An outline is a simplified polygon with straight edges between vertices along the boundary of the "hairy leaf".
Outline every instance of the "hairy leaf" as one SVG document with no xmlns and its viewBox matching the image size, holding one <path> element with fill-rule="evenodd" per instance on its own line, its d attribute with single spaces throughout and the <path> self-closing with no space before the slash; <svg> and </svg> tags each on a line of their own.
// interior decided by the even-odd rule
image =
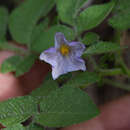
<svg viewBox="0 0 130 130">
<path fill-rule="evenodd" d="M 24 127 L 20 124 L 16 124 L 14 125 L 3 129 L 6 130 L 26 130 L 25 127 Z"/>
<path fill-rule="evenodd" d="M 31 124 L 25 128 L 27 129 L 25 130 L 44 130 L 44 128 L 36 124 Z"/>
<path fill-rule="evenodd" d="M 17 41 L 18 42 L 25 44 L 29 44 L 31 40 L 31 36 L 33 31 L 33 29 L 35 26 L 37 22 L 41 16 L 45 16 L 50 10 L 53 6 L 54 4 L 54 0 L 25 0 L 22 4 L 13 11 L 10 17 L 10 24 L 9 22 L 10 31 L 13 37 L 13 39 Z"/>
<path fill-rule="evenodd" d="M 36 55 L 31 54 L 26 56 L 17 64 L 16 69 L 16 74 L 15 72 L 16 76 L 20 76 L 24 74 L 26 72 L 28 72 L 34 63 L 36 58 Z"/>
<path fill-rule="evenodd" d="M 112 18 L 109 20 L 109 24 L 113 27 L 117 29 L 125 30 L 129 28 L 130 28 L 130 21 L 129 23 L 130 19 L 130 0 L 117 0 L 117 3 L 115 9 L 113 13 L 114 14 Z"/>
<path fill-rule="evenodd" d="M 57 0 L 57 2 L 56 3 L 59 16 L 59 17 L 62 21 L 72 25 L 75 23 L 75 19 L 76 15 L 77 14 L 79 10 L 86 1 L 87 3 L 87 0 Z"/>
<path fill-rule="evenodd" d="M 87 45 L 90 45 L 98 41 L 99 39 L 99 35 L 95 33 L 91 32 L 88 32 L 84 37 L 82 42 Z"/>
<path fill-rule="evenodd" d="M 91 55 L 94 54 L 98 54 L 111 52 L 120 50 L 121 49 L 119 45 L 114 43 L 108 42 L 100 42 L 96 44 L 89 47 L 89 49 L 88 47 L 84 53 L 84 55 L 91 54 Z"/>
<path fill-rule="evenodd" d="M 2 63 L 1 68 L 2 69 L 0 69 L 2 73 L 6 73 L 15 71 L 16 69 L 17 64 L 22 60 L 20 56 L 14 55 L 16 56 L 12 56 L 8 58 Z"/>
<path fill-rule="evenodd" d="M 24 121 L 35 113 L 36 113 L 37 109 L 37 106 L 35 101 L 34 98 L 33 98 L 29 96 L 25 96 L 23 97 L 13 98 L 6 101 L 0 103 L 0 123 L 1 123 L 5 126 L 7 126 L 5 127 L 11 126 L 15 124 L 20 123 Z"/>
<path fill-rule="evenodd" d="M 66 38 L 66 39 L 70 40 L 68 39 L 72 39 L 74 38 L 73 33 L 73 31 L 69 28 L 65 26 L 61 25 L 54 25 L 56 26 L 52 26 L 48 31 L 43 31 L 39 36 L 36 41 L 32 43 L 31 48 L 32 50 L 41 53 L 39 52 L 45 51 L 43 50 L 50 48 L 48 47 L 54 46 L 54 40 L 55 34 L 56 32 L 60 32 L 64 33 L 64 34 Z"/>
<path fill-rule="evenodd" d="M 83 72 L 79 73 L 76 75 L 65 84 L 64 83 L 65 86 L 74 87 L 78 87 L 87 86 L 89 84 L 95 83 L 99 81 L 100 79 L 100 78 L 96 73 L 92 72 Z"/>
<path fill-rule="evenodd" d="M 8 22 L 8 12 L 6 8 L 2 7 L 0 7 L 0 40 L 3 38 L 6 32 L 6 30 Z"/>
<path fill-rule="evenodd" d="M 41 33 L 45 30 L 46 30 L 46 29 L 48 25 L 48 21 L 49 23 L 48 19 L 46 19 L 39 24 L 34 27 L 31 38 L 31 44 L 33 41 L 33 43 L 37 42 L 37 39 Z"/>
<path fill-rule="evenodd" d="M 49 96 L 42 100 L 40 104 L 41 112 L 37 117 L 36 115 L 36 122 L 37 122 L 44 125 L 44 126 L 55 127 L 61 127 L 78 123 L 88 120 L 96 116 L 99 112 L 96 106 L 92 101 L 89 96 L 78 88 L 68 87 L 62 87 L 64 88 L 57 89 L 57 90 L 52 92 Z"/>
<path fill-rule="evenodd" d="M 39 97 L 39 99 L 48 95 L 49 95 L 49 93 L 57 89 L 58 87 L 58 83 L 57 85 L 56 81 L 52 80 L 46 80 L 48 81 L 44 81 L 41 86 L 32 92 L 31 94 L 34 98 L 34 96 Z"/>
<path fill-rule="evenodd" d="M 13 52 L 19 55 L 25 55 L 27 52 L 27 50 L 14 44 L 14 42 L 7 41 L 4 37 L 4 39 L 0 40 L 0 50 L 12 51 Z"/>
<path fill-rule="evenodd" d="M 93 28 L 100 24 L 106 17 L 110 13 L 113 8 L 114 4 L 114 2 L 110 2 L 110 3 L 99 5 L 94 5 L 88 8 L 82 12 L 80 14 L 77 20 L 78 20 L 77 24 L 78 28 L 78 31 L 81 32 L 85 30 L 88 30 Z"/>
</svg>

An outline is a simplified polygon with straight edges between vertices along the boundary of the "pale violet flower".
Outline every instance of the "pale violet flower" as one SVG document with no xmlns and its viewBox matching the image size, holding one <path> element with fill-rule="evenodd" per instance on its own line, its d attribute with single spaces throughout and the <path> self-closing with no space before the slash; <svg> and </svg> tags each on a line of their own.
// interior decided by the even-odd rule
<svg viewBox="0 0 130 130">
<path fill-rule="evenodd" d="M 83 59 L 80 58 L 85 49 L 85 45 L 79 42 L 69 42 L 65 39 L 64 35 L 60 32 L 57 32 L 55 35 L 55 46 L 41 53 L 40 58 L 40 60 L 43 60 L 48 63 L 51 64 L 52 68 L 52 76 L 54 80 L 58 78 L 59 76 L 68 72 L 74 71 L 81 70 L 85 71 L 86 69 L 85 63 Z"/>
</svg>

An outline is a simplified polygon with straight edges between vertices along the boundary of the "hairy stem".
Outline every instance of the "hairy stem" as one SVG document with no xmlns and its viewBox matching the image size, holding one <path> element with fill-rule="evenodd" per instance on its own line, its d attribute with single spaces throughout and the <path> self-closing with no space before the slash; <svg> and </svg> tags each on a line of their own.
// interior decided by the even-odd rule
<svg viewBox="0 0 130 130">
<path fill-rule="evenodd" d="M 99 69 L 99 72 L 104 76 L 110 76 L 118 75 L 122 74 L 120 75 L 124 74 L 120 68 L 116 68 L 112 69 Z"/>
<path fill-rule="evenodd" d="M 114 80 L 107 79 L 103 79 L 103 82 L 106 84 L 112 85 L 112 86 L 123 89 L 129 91 L 130 91 L 130 85 L 127 85 L 122 83 L 118 81 L 118 82 Z"/>
</svg>

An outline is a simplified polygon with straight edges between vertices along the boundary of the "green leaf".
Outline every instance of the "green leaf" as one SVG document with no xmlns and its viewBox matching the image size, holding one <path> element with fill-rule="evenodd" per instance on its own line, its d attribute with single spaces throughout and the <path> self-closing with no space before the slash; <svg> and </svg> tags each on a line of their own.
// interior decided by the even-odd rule
<svg viewBox="0 0 130 130">
<path fill-rule="evenodd" d="M 0 7 L 0 39 L 2 39 L 6 33 L 7 26 L 8 22 L 8 12 L 6 8 L 2 7 Z"/>
<path fill-rule="evenodd" d="M 33 31 L 33 29 L 35 26 L 37 22 L 41 16 L 45 16 L 50 10 L 53 6 L 54 4 L 54 0 L 26 0 L 25 2 L 15 9 L 12 13 L 10 17 L 10 21 L 9 25 L 10 31 L 13 37 L 13 39 L 17 41 L 18 42 L 25 44 L 29 44 L 31 40 L 31 36 Z"/>
<path fill-rule="evenodd" d="M 33 42 L 34 44 L 37 40 L 37 39 L 39 36 L 43 31 L 44 29 L 45 31 L 48 25 L 49 21 L 50 20 L 46 19 L 45 20 L 40 23 L 40 24 L 35 26 L 32 33 L 31 40 L 31 44 Z"/>
<path fill-rule="evenodd" d="M 14 125 L 3 129 L 6 130 L 26 130 L 25 127 L 24 127 L 20 124 L 16 124 Z"/>
<path fill-rule="evenodd" d="M 16 72 L 15 75 L 17 76 L 21 76 L 22 75 L 26 72 L 28 72 L 34 63 L 36 58 L 36 55 L 30 54 L 26 56 L 17 64 L 16 68 Z"/>
<path fill-rule="evenodd" d="M 99 36 L 98 34 L 92 32 L 88 32 L 84 37 L 82 42 L 86 45 L 90 45 L 98 41 L 100 37 Z"/>
<path fill-rule="evenodd" d="M 49 93 L 57 89 L 58 87 L 58 83 L 57 85 L 56 81 L 52 80 L 46 80 L 48 81 L 43 81 L 42 85 L 31 93 L 32 96 L 35 97 L 33 96 L 39 97 L 39 100 L 41 96 L 41 98 L 48 95 L 49 95 Z"/>
<path fill-rule="evenodd" d="M 20 123 L 24 121 L 34 114 L 35 113 L 37 112 L 37 107 L 36 102 L 34 98 L 30 96 L 25 96 L 23 97 L 13 98 L 6 101 L 0 103 L 0 123 L 1 123 L 5 126 L 7 126 L 5 127 L 11 126 L 15 124 Z"/>
<path fill-rule="evenodd" d="M 44 81 L 46 81 L 52 79 L 52 73 L 50 72 L 48 72 L 44 79 Z"/>
<path fill-rule="evenodd" d="M 15 5 L 18 5 L 22 3 L 23 1 L 20 0 L 12 0 L 10 3 L 12 3 L 12 1 L 13 1 L 14 6 Z"/>
<path fill-rule="evenodd" d="M 114 2 L 108 2 L 110 3 L 99 5 L 94 5 L 81 12 L 77 19 L 77 23 L 78 31 L 81 32 L 85 30 L 88 30 L 93 28 L 99 25 L 106 17 L 110 13 L 114 6 Z"/>
<path fill-rule="evenodd" d="M 15 47 L 8 43 L 9 42 L 5 39 L 2 39 L 1 41 L 0 39 L 0 50 L 13 50 L 14 48 Z"/>
<path fill-rule="evenodd" d="M 99 112 L 96 106 L 92 101 L 89 96 L 78 88 L 68 87 L 62 87 L 64 88 L 60 88 L 55 91 L 52 92 L 49 96 L 42 100 L 40 104 L 41 112 L 37 117 L 36 115 L 36 122 L 45 125 L 43 126 L 54 127 L 61 127 L 79 123 L 90 119 L 96 116 Z"/>
<path fill-rule="evenodd" d="M 76 75 L 65 84 L 64 85 L 64 86 L 75 87 L 87 87 L 88 84 L 90 84 L 98 82 L 100 79 L 100 78 L 96 73 L 92 72 L 82 72 L 80 73 L 79 73 Z"/>
<path fill-rule="evenodd" d="M 70 80 L 71 76 L 72 78 L 72 73 L 67 73 L 65 74 L 60 76 L 57 80 L 57 82 L 61 85 L 65 83 L 66 81 Z"/>
<path fill-rule="evenodd" d="M 25 128 L 27 129 L 25 130 L 44 130 L 44 128 L 36 124 L 31 124 Z"/>
<path fill-rule="evenodd" d="M 90 55 L 95 54 L 108 53 L 108 52 L 119 51 L 121 49 L 119 45 L 114 43 L 108 42 L 102 42 L 102 41 L 98 43 L 94 45 L 93 45 L 88 48 L 87 49 L 84 53 L 84 55 L 85 55 L 92 54 Z"/>
<path fill-rule="evenodd" d="M 17 64 L 21 61 L 21 57 L 16 55 L 14 56 L 12 56 L 8 58 L 2 63 L 1 68 L 1 72 L 4 73 L 12 72 L 16 70 L 16 68 Z"/>
<path fill-rule="evenodd" d="M 45 51 L 43 50 L 50 48 L 48 47 L 54 46 L 54 40 L 55 34 L 56 32 L 60 32 L 64 33 L 64 34 L 66 38 L 66 39 L 71 40 L 75 37 L 74 36 L 73 31 L 69 28 L 65 26 L 61 25 L 54 25 L 56 26 L 52 26 L 48 31 L 43 31 L 39 36 L 36 41 L 32 43 L 31 48 L 32 50 L 41 53 L 39 52 Z"/>
<path fill-rule="evenodd" d="M 124 30 L 128 30 L 126 29 L 130 28 L 130 21 L 129 23 L 130 19 L 130 0 L 117 0 L 117 3 L 115 8 L 113 12 L 113 14 L 114 14 L 112 18 L 109 19 L 109 24 L 114 28 Z"/>
<path fill-rule="evenodd" d="M 0 39 L 0 50 L 12 51 L 13 52 L 20 55 L 25 55 L 27 53 L 26 49 L 20 47 L 16 45 L 12 42 L 7 41 L 6 39 L 2 39 L 1 41 Z"/>
<path fill-rule="evenodd" d="M 87 3 L 87 0 L 75 0 L 77 1 L 73 0 L 64 0 L 66 1 L 62 0 L 57 0 L 56 3 L 59 16 L 59 17 L 62 21 L 72 25 L 75 23 L 75 18 L 79 10 L 86 1 Z"/>
</svg>

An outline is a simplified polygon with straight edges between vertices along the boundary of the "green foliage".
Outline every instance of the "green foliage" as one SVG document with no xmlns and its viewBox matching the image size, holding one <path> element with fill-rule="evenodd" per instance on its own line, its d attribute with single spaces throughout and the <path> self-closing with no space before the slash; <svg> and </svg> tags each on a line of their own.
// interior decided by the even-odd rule
<svg viewBox="0 0 130 130">
<path fill-rule="evenodd" d="M 72 78 L 72 73 L 68 73 L 64 75 L 61 75 L 57 80 L 57 81 L 59 84 L 63 84 L 67 81 Z"/>
<path fill-rule="evenodd" d="M 83 72 L 79 73 L 76 75 L 72 77 L 73 78 L 69 80 L 65 85 L 65 86 L 74 87 L 87 87 L 87 85 L 98 82 L 100 79 L 100 78 L 96 73 L 92 72 Z"/>
<path fill-rule="evenodd" d="M 4 73 L 12 72 L 16 70 L 17 66 L 17 64 L 21 61 L 21 57 L 16 55 L 14 56 L 12 56 L 8 58 L 2 63 L 1 68 L 1 72 Z"/>
<path fill-rule="evenodd" d="M 0 39 L 0 50 L 3 50 L 12 51 L 19 54 L 25 54 L 25 50 L 16 46 L 14 46 L 16 45 L 10 42 L 6 41 L 6 39 L 2 39 L 1 41 Z"/>
<path fill-rule="evenodd" d="M 26 130 L 44 130 L 44 128 L 38 125 L 34 124 L 30 124 L 30 125 L 26 127 Z"/>
<path fill-rule="evenodd" d="M 8 18 L 8 9 L 0 6 L 0 50 L 13 51 L 16 55 L 10 57 L 3 62 L 0 69 L 2 73 L 15 72 L 15 76 L 20 76 L 29 71 L 29 70 L 33 65 L 41 52 L 53 46 L 54 47 L 55 32 L 62 32 L 65 36 L 67 40 L 81 42 L 86 45 L 86 49 L 84 53 L 84 60 L 92 64 L 92 67 L 86 65 L 87 70 L 84 72 L 71 72 L 59 77 L 56 81 L 52 80 L 51 72 L 46 76 L 40 87 L 30 93 L 30 96 L 19 97 L 10 99 L 6 101 L 0 102 L 0 123 L 7 127 L 6 130 L 40 130 L 44 128 L 41 126 L 56 127 L 62 127 L 79 123 L 91 119 L 99 114 L 99 110 L 87 94 L 80 89 L 85 88 L 94 83 L 95 86 L 98 86 L 97 83 L 101 85 L 104 84 L 109 84 L 113 86 L 127 90 L 130 90 L 129 85 L 116 82 L 106 78 L 111 75 L 112 79 L 117 79 L 113 76 L 122 75 L 126 80 L 130 75 L 130 71 L 122 60 L 120 43 L 121 30 L 114 30 L 115 33 L 110 37 L 109 41 L 100 41 L 100 36 L 95 33 L 101 34 L 101 39 L 109 39 L 97 31 L 100 31 L 100 27 L 95 30 L 90 30 L 93 32 L 89 32 L 89 30 L 95 28 L 104 21 L 109 14 L 113 11 L 113 15 L 110 16 L 109 23 L 113 28 L 125 30 L 130 28 L 130 0 L 112 0 L 106 4 L 92 5 L 98 1 L 91 3 L 87 0 L 26 0 L 23 2 L 19 1 L 18 8 L 15 0 L 10 3 L 15 3 L 12 9 L 9 19 L 9 32 L 7 32 Z M 29 126 L 23 127 L 21 123 L 32 117 L 32 121 Z M 102 33 L 106 34 L 105 29 L 109 26 L 105 23 L 105 27 Z M 21 44 L 25 44 L 24 48 L 18 45 L 15 41 Z M 70 53 L 74 49 L 70 47 L 69 51 Z M 90 55 L 98 55 L 96 58 Z M 107 53 L 104 55 L 99 55 L 98 54 Z M 56 8 L 52 8 L 56 5 Z M 62 67 L 63 71 L 64 67 Z"/>
<path fill-rule="evenodd" d="M 98 54 L 111 52 L 118 51 L 121 49 L 119 45 L 114 43 L 108 42 L 101 42 L 103 41 L 99 42 L 98 43 L 93 45 L 88 48 L 87 49 L 84 53 L 84 55 L 85 55 L 92 54 L 90 55 L 94 54 Z"/>
<path fill-rule="evenodd" d="M 32 54 L 30 54 L 26 56 L 18 63 L 17 62 L 16 70 L 16 74 L 15 72 L 16 76 L 20 76 L 24 74 L 26 72 L 28 72 L 34 63 L 37 56 Z"/>
<path fill-rule="evenodd" d="M 48 23 L 49 22 L 48 19 L 46 19 L 39 24 L 34 27 L 31 38 L 31 43 L 29 44 L 34 43 L 34 45 L 36 41 L 37 43 L 37 39 L 42 32 L 47 29 Z"/>
<path fill-rule="evenodd" d="M 114 17 L 110 18 L 109 23 L 113 28 L 118 29 L 125 30 L 129 28 L 130 28 L 130 21 L 129 23 L 130 19 L 130 0 L 117 0 L 117 3 L 113 12 L 113 16 Z"/>
<path fill-rule="evenodd" d="M 8 127 L 9 126 L 16 125 L 14 124 L 20 123 L 24 121 L 35 113 L 36 113 L 37 109 L 37 106 L 35 101 L 33 97 L 28 96 L 24 96 L 24 97 L 13 98 L 6 101 L 0 103 L 0 123 L 4 124 L 3 125 Z"/>
<path fill-rule="evenodd" d="M 4 39 L 0 40 L 0 50 L 15 50 L 15 47 L 9 44 L 8 43 L 5 39 L 3 40 Z"/>
<path fill-rule="evenodd" d="M 48 81 L 44 81 L 41 86 L 32 92 L 31 94 L 33 97 L 37 96 L 35 97 L 39 97 L 39 99 L 44 97 L 48 95 L 49 95 L 49 93 L 57 89 L 58 87 L 58 83 L 57 85 L 56 81 L 52 80 L 46 80 Z"/>
<path fill-rule="evenodd" d="M 98 41 L 99 39 L 99 35 L 95 33 L 91 32 L 88 32 L 84 37 L 82 41 L 84 44 L 89 45 L 90 45 Z"/>
<path fill-rule="evenodd" d="M 77 19 L 77 21 L 78 31 L 81 32 L 85 30 L 88 30 L 93 28 L 100 24 L 106 17 L 110 13 L 114 6 L 114 2 L 113 1 L 111 2 L 106 4 L 98 5 L 94 5 L 81 12 Z"/>
<path fill-rule="evenodd" d="M 37 116 L 36 117 L 36 122 L 37 122 L 44 125 L 44 126 L 55 127 L 60 127 L 74 124 L 79 123 L 83 121 L 88 120 L 96 116 L 99 112 L 96 106 L 92 101 L 89 96 L 78 88 L 68 87 L 64 87 L 59 89 L 58 89 L 50 94 L 49 95 L 49 96 L 41 101 L 40 104 L 41 113 Z"/>
<path fill-rule="evenodd" d="M 24 127 L 20 124 L 16 124 L 14 125 L 3 129 L 6 130 L 26 130 L 25 127 Z"/>
<path fill-rule="evenodd" d="M 16 76 L 20 76 L 22 75 L 26 72 L 28 72 L 34 63 L 36 58 L 37 58 L 37 56 L 32 54 L 30 54 L 28 55 L 23 57 L 15 55 L 16 56 L 12 56 L 8 58 L 2 63 L 1 68 L 2 69 L 0 69 L 2 73 L 14 72 L 15 70 L 15 74 Z"/>
<path fill-rule="evenodd" d="M 106 76 L 104 75 L 108 76 L 109 75 L 110 76 L 115 75 L 122 74 L 122 70 L 119 68 L 116 68 L 112 69 L 102 69 L 99 71 L 103 74 L 102 75 Z"/>
<path fill-rule="evenodd" d="M 35 26 L 37 22 L 41 16 L 46 16 L 47 14 L 53 6 L 54 4 L 54 0 L 26 0 L 26 1 L 14 10 L 13 11 L 10 17 L 9 28 L 10 26 L 10 31 L 14 40 L 16 40 L 18 42 L 25 44 L 29 44 L 31 40 L 31 36 L 33 31 L 33 29 Z"/>
<path fill-rule="evenodd" d="M 69 28 L 63 25 L 55 25 L 48 29 L 48 31 L 45 31 L 41 32 L 41 33 L 35 42 L 32 42 L 31 47 L 32 50 L 37 52 L 41 52 L 50 47 L 54 46 L 54 37 L 56 32 L 60 32 L 65 33 L 63 34 L 67 37 L 65 38 L 72 40 L 74 37 L 73 31 Z"/>
<path fill-rule="evenodd" d="M 86 0 L 75 0 L 77 1 L 73 0 L 64 0 L 66 1 L 62 0 L 56 0 L 57 10 L 59 14 L 59 17 L 62 21 L 72 25 L 76 24 L 75 23 L 75 19 L 78 12 L 84 3 L 88 1 Z"/>
<path fill-rule="evenodd" d="M 8 21 L 8 12 L 6 8 L 2 7 L 0 7 L 0 40 L 5 36 L 6 32 L 7 25 Z"/>
</svg>

